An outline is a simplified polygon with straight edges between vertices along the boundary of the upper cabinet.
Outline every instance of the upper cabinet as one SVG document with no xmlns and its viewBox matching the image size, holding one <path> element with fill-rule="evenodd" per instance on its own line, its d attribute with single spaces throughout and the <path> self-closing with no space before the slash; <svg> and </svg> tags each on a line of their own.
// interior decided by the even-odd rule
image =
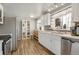
<svg viewBox="0 0 79 59">
<path fill-rule="evenodd" d="M 50 25 L 50 13 L 48 13 L 46 14 L 41 16 L 37 21 L 37 29 L 40 30 L 44 30 L 44 26 L 46 25 Z"/>
<path fill-rule="evenodd" d="M 3 24 L 3 7 L 0 3 L 0 24 Z"/>
<path fill-rule="evenodd" d="M 43 15 L 43 21 L 42 19 L 43 25 L 50 25 L 50 13 L 46 13 L 48 14 Z"/>
</svg>

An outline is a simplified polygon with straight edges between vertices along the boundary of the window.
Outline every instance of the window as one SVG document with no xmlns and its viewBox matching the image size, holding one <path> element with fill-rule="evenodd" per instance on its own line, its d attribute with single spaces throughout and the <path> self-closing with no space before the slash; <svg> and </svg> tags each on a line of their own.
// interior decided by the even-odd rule
<svg viewBox="0 0 79 59">
<path fill-rule="evenodd" d="M 64 25 L 66 25 L 66 29 L 68 29 L 69 30 L 71 26 L 71 13 L 72 12 L 68 13 L 62 16 L 62 22 L 63 24 L 62 29 Z"/>
<path fill-rule="evenodd" d="M 71 8 L 69 8 L 67 9 L 62 11 L 53 15 L 52 14 L 52 19 L 54 19 L 54 20 L 58 18 L 60 18 L 60 25 L 62 29 L 67 29 L 70 30 L 71 25 L 71 21 L 72 17 L 71 19 L 72 13 L 71 12 Z M 65 27 L 66 28 L 64 28 L 64 27 Z"/>
</svg>

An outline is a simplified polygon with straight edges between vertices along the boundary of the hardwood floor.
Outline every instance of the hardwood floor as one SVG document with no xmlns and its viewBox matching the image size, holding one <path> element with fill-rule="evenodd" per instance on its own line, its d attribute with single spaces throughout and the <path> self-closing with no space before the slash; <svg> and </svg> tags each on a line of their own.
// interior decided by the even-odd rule
<svg viewBox="0 0 79 59">
<path fill-rule="evenodd" d="M 39 42 L 33 39 L 27 39 L 25 40 L 19 40 L 18 42 L 18 46 L 17 50 L 12 53 L 12 55 L 52 55 L 52 52 L 51 54 L 48 50 L 47 52 L 47 49 L 42 46 L 38 43 Z"/>
</svg>

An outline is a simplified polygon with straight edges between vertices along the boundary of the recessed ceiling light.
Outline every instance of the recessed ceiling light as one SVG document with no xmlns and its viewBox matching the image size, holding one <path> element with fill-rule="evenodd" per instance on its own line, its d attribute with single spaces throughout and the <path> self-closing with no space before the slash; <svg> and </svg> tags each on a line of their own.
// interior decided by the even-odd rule
<svg viewBox="0 0 79 59">
<path fill-rule="evenodd" d="M 64 3 L 61 3 L 61 5 L 64 5 Z"/>
<path fill-rule="evenodd" d="M 52 9 L 48 9 L 49 13 L 51 10 Z"/>
<path fill-rule="evenodd" d="M 35 16 L 31 15 L 29 16 L 32 18 Z"/>
</svg>

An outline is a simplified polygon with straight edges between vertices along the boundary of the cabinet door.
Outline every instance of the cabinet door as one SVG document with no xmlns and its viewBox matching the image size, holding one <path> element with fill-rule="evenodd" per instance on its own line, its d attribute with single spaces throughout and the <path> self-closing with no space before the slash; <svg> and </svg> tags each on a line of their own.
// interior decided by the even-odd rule
<svg viewBox="0 0 79 59">
<path fill-rule="evenodd" d="M 44 33 L 40 32 L 39 35 L 39 42 L 45 47 L 50 50 L 50 34 L 48 33 Z"/>
<path fill-rule="evenodd" d="M 56 54 L 59 55 L 61 54 L 61 37 L 59 36 L 54 35 L 52 36 L 51 47 L 51 51 Z"/>
<path fill-rule="evenodd" d="M 46 33 L 44 37 L 45 39 L 45 47 L 50 50 L 50 40 L 51 39 L 50 35 L 51 37 L 50 33 Z"/>
<path fill-rule="evenodd" d="M 79 43 L 77 42 L 73 43 L 72 44 L 71 51 L 71 55 L 79 55 Z"/>
<path fill-rule="evenodd" d="M 48 18 L 47 14 L 45 15 L 44 16 L 44 25 L 48 25 Z"/>
<path fill-rule="evenodd" d="M 40 36 L 38 36 L 39 38 L 40 45 L 41 43 L 44 47 L 46 45 L 46 41 L 45 34 L 40 32 L 38 35 Z"/>
<path fill-rule="evenodd" d="M 43 15 L 43 21 L 42 19 L 43 25 L 50 25 L 50 14 L 47 14 Z"/>
</svg>

